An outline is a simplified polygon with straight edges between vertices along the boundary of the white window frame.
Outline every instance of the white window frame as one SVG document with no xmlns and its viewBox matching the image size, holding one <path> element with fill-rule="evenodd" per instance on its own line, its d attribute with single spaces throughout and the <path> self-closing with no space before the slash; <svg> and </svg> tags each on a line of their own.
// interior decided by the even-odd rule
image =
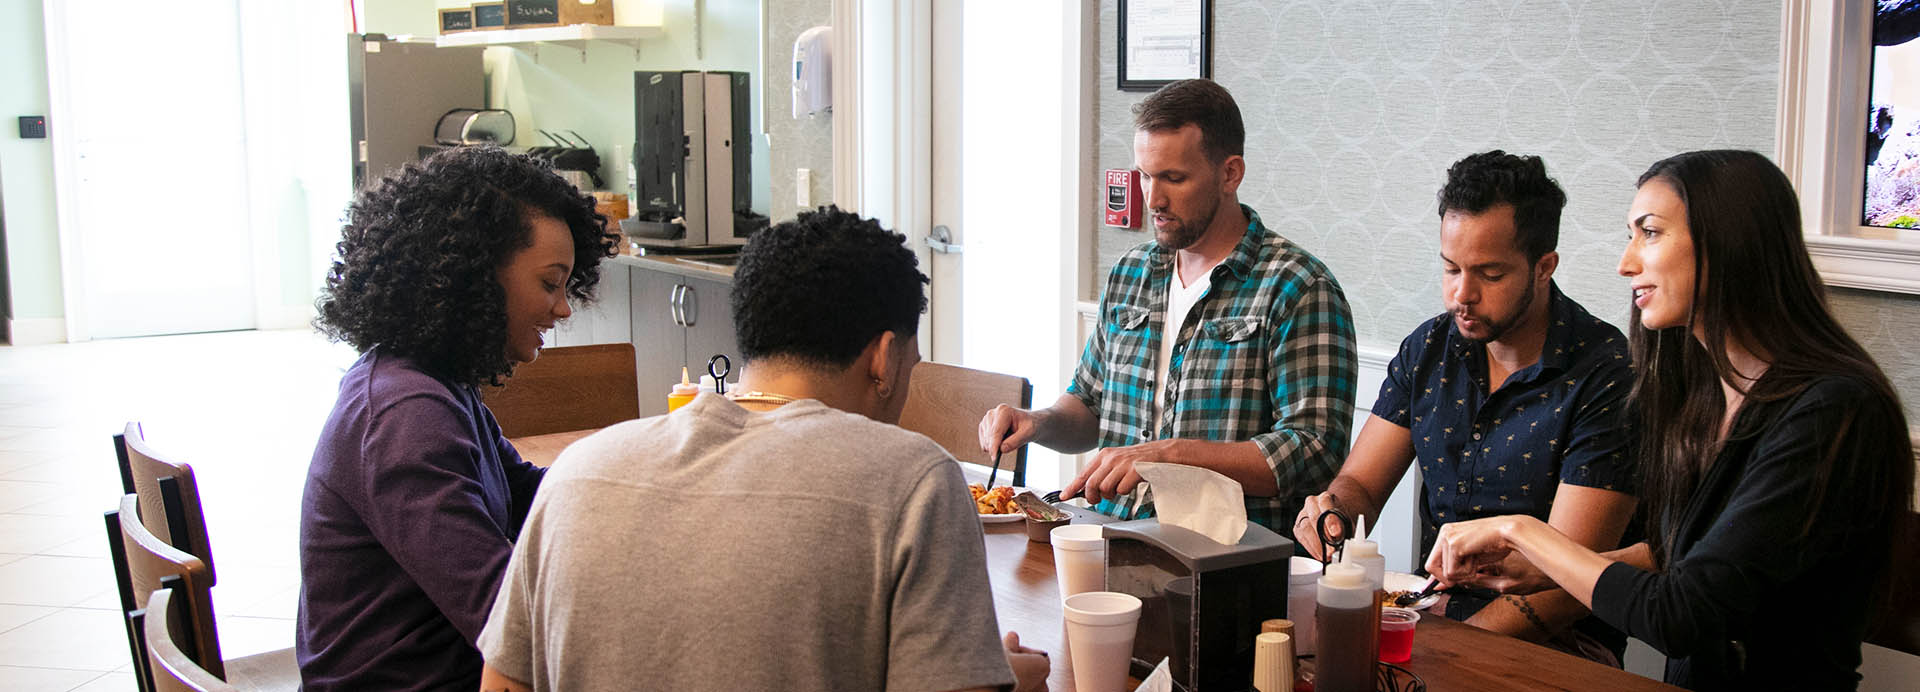
<svg viewBox="0 0 1920 692">
<path fill-rule="evenodd" d="M 1834 286 L 1920 295 L 1920 231 L 1882 228 L 1861 225 L 1865 124 L 1873 3 L 1854 0 L 1789 0 L 1783 5 L 1777 151 L 1780 164 L 1799 192 L 1808 249 L 1825 283 Z"/>
</svg>

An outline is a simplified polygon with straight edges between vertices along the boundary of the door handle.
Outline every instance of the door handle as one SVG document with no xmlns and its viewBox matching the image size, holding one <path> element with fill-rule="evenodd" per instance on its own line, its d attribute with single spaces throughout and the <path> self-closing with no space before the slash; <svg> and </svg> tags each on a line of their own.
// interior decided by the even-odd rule
<svg viewBox="0 0 1920 692">
<path fill-rule="evenodd" d="M 930 251 L 945 254 L 960 254 L 963 250 L 961 245 L 953 242 L 951 229 L 944 225 L 935 225 L 926 239 L 926 243 Z"/>
<path fill-rule="evenodd" d="M 681 301 L 681 310 L 683 326 L 692 327 L 698 322 L 698 303 L 697 294 L 691 285 L 682 285 L 683 290 Z"/>
</svg>

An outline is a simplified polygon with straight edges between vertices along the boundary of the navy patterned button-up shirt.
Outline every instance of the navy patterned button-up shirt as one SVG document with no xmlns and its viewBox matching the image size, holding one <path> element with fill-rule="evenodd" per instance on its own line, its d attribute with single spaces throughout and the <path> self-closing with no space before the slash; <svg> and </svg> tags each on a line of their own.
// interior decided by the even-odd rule
<svg viewBox="0 0 1920 692">
<path fill-rule="evenodd" d="M 1431 550 L 1440 524 L 1498 515 L 1527 514 L 1545 521 L 1560 483 L 1632 493 L 1634 470 L 1626 400 L 1633 380 L 1626 338 L 1617 328 L 1593 316 L 1550 283 L 1549 325 L 1539 361 L 1513 374 L 1496 390 L 1488 394 L 1489 369 L 1484 344 L 1462 337 L 1449 314 L 1441 313 L 1403 340 L 1371 413 L 1410 430 L 1416 459 L 1424 479 L 1420 501 L 1423 557 Z"/>
</svg>

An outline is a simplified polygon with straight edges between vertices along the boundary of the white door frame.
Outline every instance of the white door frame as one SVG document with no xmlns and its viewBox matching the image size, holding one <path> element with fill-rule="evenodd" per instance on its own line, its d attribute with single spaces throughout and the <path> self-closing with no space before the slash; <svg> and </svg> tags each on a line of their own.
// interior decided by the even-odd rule
<svg viewBox="0 0 1920 692">
<path fill-rule="evenodd" d="M 73 158 L 78 142 L 71 129 L 60 125 L 71 121 L 72 108 L 70 91 L 71 77 L 66 58 L 68 29 L 64 13 L 52 7 L 57 0 L 45 0 L 44 18 L 49 97 L 48 116 L 54 127 L 49 128 L 55 196 L 55 214 L 60 253 L 60 269 L 65 337 L 69 343 L 88 340 L 86 301 L 83 297 L 85 289 L 81 242 L 76 228 L 77 222 L 71 191 L 78 189 L 77 163 Z"/>
<path fill-rule="evenodd" d="M 884 225 L 906 235 L 923 269 L 932 274 L 933 260 L 924 239 L 931 226 L 931 116 L 932 0 L 833 0 L 833 18 L 833 201 L 839 206 L 879 220 Z M 923 354 L 931 349 L 933 319 L 922 319 L 919 337 Z"/>
<path fill-rule="evenodd" d="M 915 239 L 910 245 L 930 274 L 934 266 L 924 240 L 932 224 L 932 106 L 933 0 L 833 0 L 834 201 L 842 207 L 855 210 Z M 1058 224 L 1069 236 L 1060 238 L 1072 260 L 1062 278 L 1073 298 L 1088 298 L 1088 258 L 1094 246 L 1092 209 L 1098 204 L 1096 107 L 1098 68 L 1098 0 L 1080 0 L 1060 7 L 1079 31 L 1062 39 L 1062 64 L 1078 65 L 1078 88 L 1065 92 L 1063 114 L 1057 125 L 1063 144 L 1059 198 L 1070 201 Z M 1055 378 L 1064 384 L 1078 359 L 1079 320 L 1074 299 L 1058 304 L 1057 331 L 1076 347 L 1061 350 L 1051 361 Z M 923 352 L 935 341 L 928 331 L 938 319 L 923 319 L 921 341 Z M 1035 392 L 1035 403 L 1043 406 L 1059 394 L 1057 390 Z M 1073 470 L 1073 457 L 1058 457 L 1062 478 Z"/>
</svg>

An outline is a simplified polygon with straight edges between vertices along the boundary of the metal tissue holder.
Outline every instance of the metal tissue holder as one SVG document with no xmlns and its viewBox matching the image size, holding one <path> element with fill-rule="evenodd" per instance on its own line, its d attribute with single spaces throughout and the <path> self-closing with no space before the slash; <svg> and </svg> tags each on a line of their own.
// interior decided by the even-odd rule
<svg viewBox="0 0 1920 692">
<path fill-rule="evenodd" d="M 1146 519 L 1106 525 L 1102 534 L 1108 540 L 1106 577 L 1107 589 L 1140 597 L 1142 606 L 1129 672 L 1138 680 L 1147 676 L 1163 657 L 1168 660 L 1176 689 L 1186 692 L 1238 691 L 1251 687 L 1255 638 L 1263 620 L 1286 617 L 1286 588 L 1294 542 L 1252 521 L 1237 545 L 1224 545 L 1189 530 Z"/>
</svg>

